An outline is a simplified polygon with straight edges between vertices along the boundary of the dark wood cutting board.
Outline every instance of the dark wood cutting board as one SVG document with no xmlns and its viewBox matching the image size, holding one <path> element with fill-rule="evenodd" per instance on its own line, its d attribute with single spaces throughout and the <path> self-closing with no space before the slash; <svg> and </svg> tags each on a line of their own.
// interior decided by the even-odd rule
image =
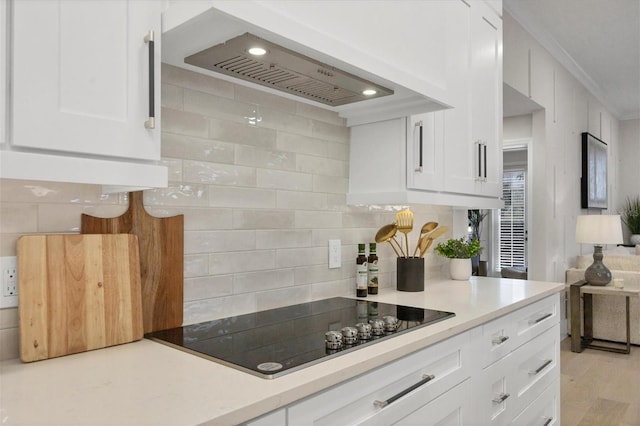
<svg viewBox="0 0 640 426">
<path fill-rule="evenodd" d="M 149 215 L 144 208 L 142 191 L 129 193 L 129 209 L 122 215 L 115 218 L 100 218 L 84 214 L 81 217 L 81 234 L 107 234 L 124 233 L 133 234 L 138 237 L 140 253 L 143 324 L 145 333 L 181 326 L 183 321 L 183 290 L 184 244 L 184 215 L 179 215 L 166 218 L 159 218 Z"/>
<path fill-rule="evenodd" d="M 137 238 L 133 235 L 93 235 L 60 234 L 56 235 L 31 235 L 20 237 L 17 243 L 19 292 L 20 344 L 21 359 L 25 362 L 37 361 L 139 340 L 143 337 L 140 283 L 140 267 Z"/>
</svg>

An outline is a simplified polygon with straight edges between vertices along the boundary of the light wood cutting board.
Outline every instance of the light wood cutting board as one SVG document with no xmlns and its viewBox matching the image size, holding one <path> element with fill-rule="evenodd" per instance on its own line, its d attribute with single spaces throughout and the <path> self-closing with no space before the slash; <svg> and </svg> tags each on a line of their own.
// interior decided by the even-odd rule
<svg viewBox="0 0 640 426">
<path fill-rule="evenodd" d="M 160 218 L 151 216 L 146 211 L 143 204 L 143 191 L 129 193 L 129 207 L 125 213 L 115 218 L 100 218 L 85 214 L 81 214 L 81 234 L 103 234 L 124 233 L 133 234 L 138 237 L 140 252 L 143 324 L 145 333 L 182 326 L 183 316 L 184 280 L 183 276 L 184 262 L 184 215 Z"/>
<path fill-rule="evenodd" d="M 46 359 L 139 340 L 143 337 L 139 252 L 137 237 L 129 234 L 99 235 L 60 234 L 22 236 L 17 242 L 21 360 L 27 362 Z"/>
</svg>

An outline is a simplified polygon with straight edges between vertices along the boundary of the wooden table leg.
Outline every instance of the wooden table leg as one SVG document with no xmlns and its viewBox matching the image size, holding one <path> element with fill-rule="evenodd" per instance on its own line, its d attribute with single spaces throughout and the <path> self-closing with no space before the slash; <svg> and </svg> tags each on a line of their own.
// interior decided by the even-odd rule
<svg viewBox="0 0 640 426">
<path fill-rule="evenodd" d="M 583 348 L 581 333 L 582 316 L 580 315 L 581 301 L 580 287 L 586 283 L 582 281 L 570 285 L 570 304 L 571 326 L 571 352 L 582 352 Z"/>
</svg>

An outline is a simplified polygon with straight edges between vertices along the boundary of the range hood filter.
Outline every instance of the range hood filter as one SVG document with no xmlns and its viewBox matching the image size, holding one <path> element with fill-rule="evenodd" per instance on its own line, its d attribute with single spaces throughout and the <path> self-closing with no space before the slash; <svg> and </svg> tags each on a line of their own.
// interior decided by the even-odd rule
<svg viewBox="0 0 640 426">
<path fill-rule="evenodd" d="M 263 39 L 249 33 L 247 33 L 184 58 L 185 63 L 238 78 L 331 106 L 338 106 L 394 94 L 392 90 L 315 60 Z M 255 56 L 249 53 L 249 48 L 260 47 L 266 51 L 265 55 Z M 364 90 L 376 92 L 370 95 L 363 94 Z"/>
</svg>

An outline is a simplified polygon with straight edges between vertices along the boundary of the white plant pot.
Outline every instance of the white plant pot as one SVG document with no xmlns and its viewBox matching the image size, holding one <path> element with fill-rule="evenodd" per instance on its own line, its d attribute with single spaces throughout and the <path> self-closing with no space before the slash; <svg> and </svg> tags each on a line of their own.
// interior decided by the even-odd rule
<svg viewBox="0 0 640 426">
<path fill-rule="evenodd" d="M 471 275 L 472 271 L 471 259 L 459 259 L 451 258 L 450 261 L 450 271 L 451 279 L 456 280 L 469 280 Z"/>
<path fill-rule="evenodd" d="M 640 243 L 640 234 L 632 234 L 630 237 L 630 241 L 632 245 L 639 245 Z"/>
</svg>

